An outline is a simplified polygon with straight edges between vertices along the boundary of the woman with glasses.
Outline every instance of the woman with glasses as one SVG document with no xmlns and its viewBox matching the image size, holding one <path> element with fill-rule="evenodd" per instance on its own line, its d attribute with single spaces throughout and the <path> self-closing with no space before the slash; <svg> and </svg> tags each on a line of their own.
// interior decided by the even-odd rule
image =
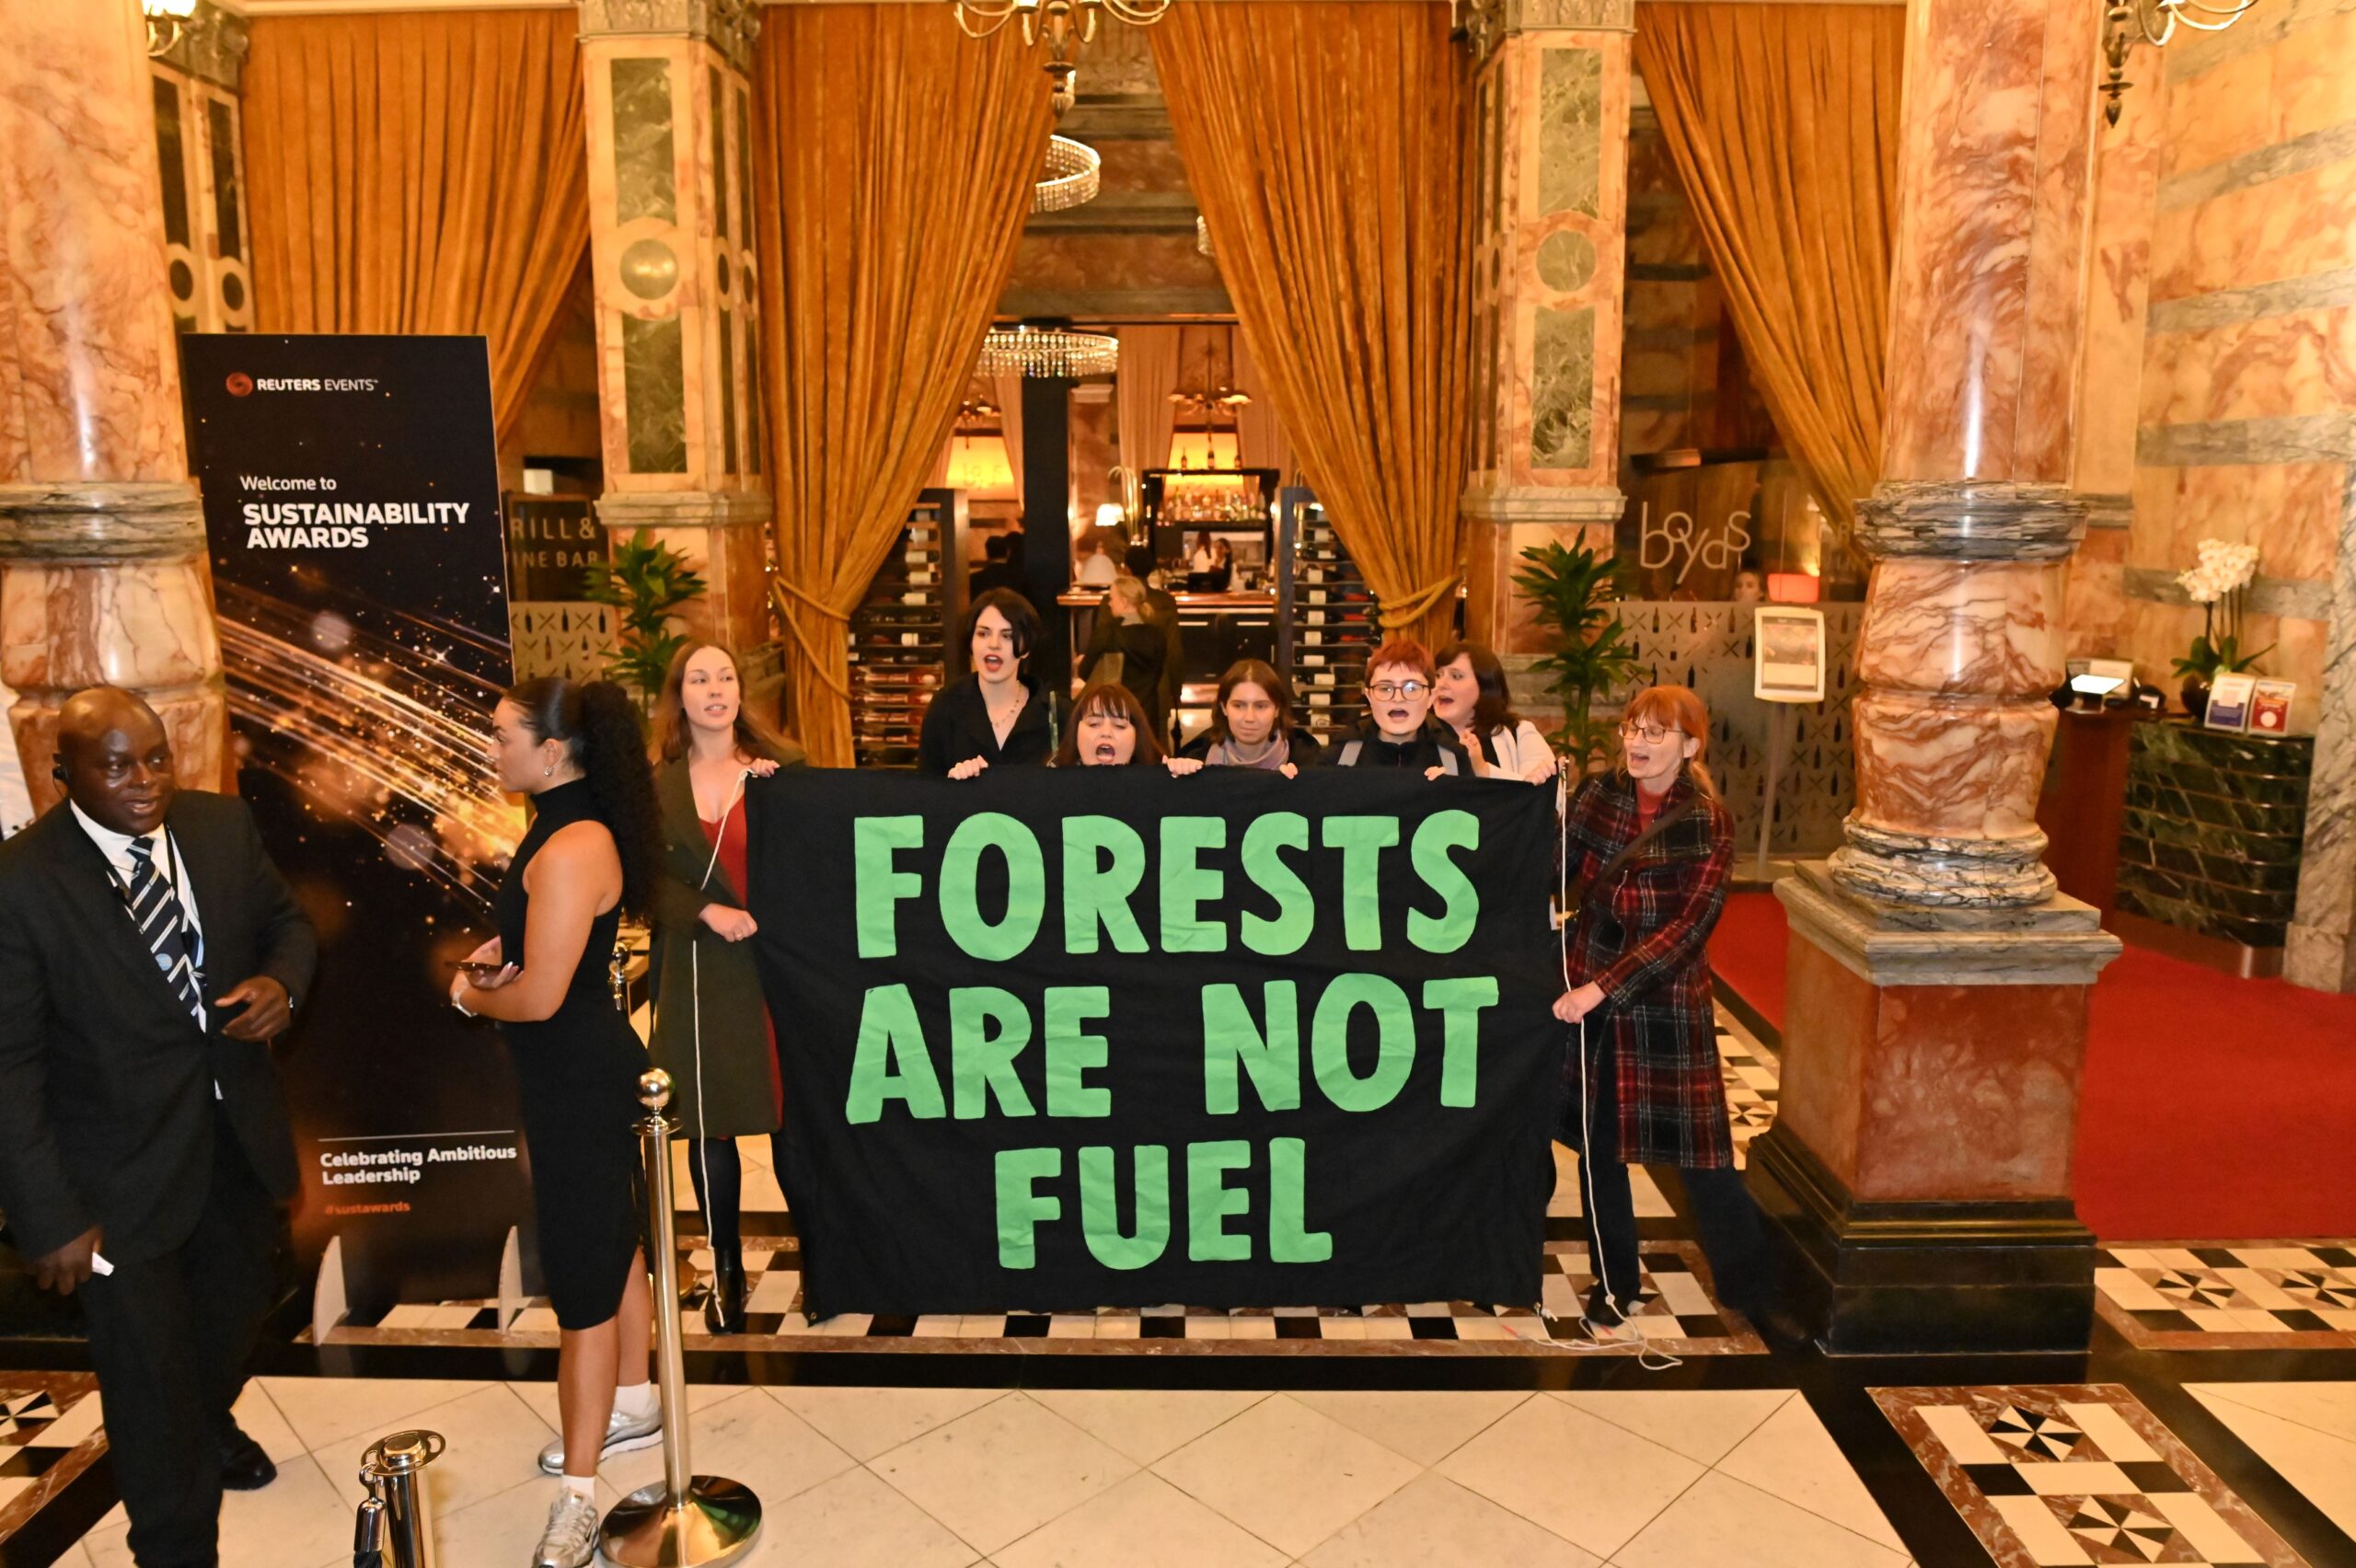
<svg viewBox="0 0 2356 1568">
<path fill-rule="evenodd" d="M 1565 1064 L 1566 1094 L 1558 1136 L 1580 1151 L 1581 1208 L 1596 1284 L 1585 1303 L 1588 1330 L 1601 1339 L 1634 1339 L 1625 1320 L 1639 1294 L 1639 1247 L 1627 1163 L 1676 1167 L 1722 1302 L 1759 1325 L 1771 1308 L 1771 1286 L 1759 1213 L 1736 1168 L 1717 1047 L 1705 942 L 1723 908 L 1734 851 L 1731 823 L 1704 765 L 1709 718 L 1701 698 L 1685 686 L 1656 686 L 1637 694 L 1623 714 L 1620 767 L 1584 782 L 1567 807 L 1564 871 L 1574 912 L 1565 970 L 1568 988 L 1553 1008 L 1557 1018 L 1576 1027 Z"/>
<path fill-rule="evenodd" d="M 1540 783 L 1553 778 L 1557 764 L 1554 752 L 1536 725 L 1513 710 L 1503 663 L 1491 649 L 1474 641 L 1457 641 L 1445 646 L 1435 658 L 1438 671 L 1433 709 L 1436 717 L 1456 733 L 1476 775 Z"/>
<path fill-rule="evenodd" d="M 1429 651 L 1414 640 L 1393 639 L 1383 643 L 1369 656 L 1367 669 L 1368 721 L 1335 747 L 1333 766 L 1415 768 L 1429 778 L 1470 776 L 1472 768 L 1453 732 L 1430 720 L 1437 672 Z"/>
</svg>

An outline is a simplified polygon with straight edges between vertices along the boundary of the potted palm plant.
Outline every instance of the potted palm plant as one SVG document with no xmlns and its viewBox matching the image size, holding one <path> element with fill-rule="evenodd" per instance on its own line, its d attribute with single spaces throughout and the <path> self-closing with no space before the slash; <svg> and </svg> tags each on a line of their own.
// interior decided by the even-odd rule
<svg viewBox="0 0 2356 1568">
<path fill-rule="evenodd" d="M 1593 714 L 1595 702 L 1629 680 L 1637 670 L 1637 658 L 1625 643 L 1626 628 L 1617 613 L 1619 563 L 1583 545 L 1571 548 L 1555 542 L 1523 549 L 1513 582 L 1530 600 L 1535 618 L 1552 634 L 1554 650 L 1533 666 L 1553 675 L 1549 688 L 1564 705 L 1563 749 L 1587 772 L 1611 757 L 1611 722 Z"/>
<path fill-rule="evenodd" d="M 615 547 L 610 560 L 584 569 L 584 594 L 589 600 L 615 607 L 620 622 L 616 647 L 606 653 L 607 674 L 637 692 L 642 707 L 653 708 L 671 663 L 687 638 L 673 628 L 672 617 L 679 607 L 704 594 L 707 584 L 687 558 L 642 528 Z"/>
</svg>

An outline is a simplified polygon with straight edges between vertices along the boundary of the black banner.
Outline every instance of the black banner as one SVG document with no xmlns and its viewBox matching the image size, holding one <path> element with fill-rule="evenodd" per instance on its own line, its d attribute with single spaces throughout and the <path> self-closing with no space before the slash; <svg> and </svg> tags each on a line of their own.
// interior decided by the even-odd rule
<svg viewBox="0 0 2356 1568">
<path fill-rule="evenodd" d="M 785 1061 L 790 1197 L 803 1240 L 804 1290 L 814 1309 L 900 1315 L 1178 1304 L 1209 1307 L 1536 1301 L 1563 1030 L 1549 1014 L 1561 971 L 1547 904 L 1553 862 L 1553 791 L 1522 785 L 1335 770 L 1290 779 L 1250 770 L 1002 770 L 964 784 L 877 773 L 791 772 L 751 785 L 751 900 L 761 966 Z"/>
<path fill-rule="evenodd" d="M 530 1214 L 510 1066 L 495 1037 L 446 1007 L 447 963 L 490 932 L 489 899 L 523 823 L 496 788 L 485 753 L 491 707 L 511 679 L 494 438 L 486 350 L 480 338 L 236 335 L 182 338 L 191 456 L 202 486 L 239 773 L 266 843 L 320 931 L 319 972 L 281 1055 L 306 1182 L 295 1235 L 307 1257 L 339 1239 L 352 1309 L 496 1295 L 506 1232 Z"/>
</svg>

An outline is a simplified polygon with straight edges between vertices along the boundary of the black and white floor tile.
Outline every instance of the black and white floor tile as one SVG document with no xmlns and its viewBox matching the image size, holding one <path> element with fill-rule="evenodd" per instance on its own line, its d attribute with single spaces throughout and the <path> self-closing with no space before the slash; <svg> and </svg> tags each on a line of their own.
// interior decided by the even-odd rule
<svg viewBox="0 0 2356 1568">
<path fill-rule="evenodd" d="M 2107 1247 L 2096 1252 L 2097 1310 L 2132 1346 L 2165 1350 L 2356 1349 L 2356 1241 L 2172 1243 Z"/>
</svg>

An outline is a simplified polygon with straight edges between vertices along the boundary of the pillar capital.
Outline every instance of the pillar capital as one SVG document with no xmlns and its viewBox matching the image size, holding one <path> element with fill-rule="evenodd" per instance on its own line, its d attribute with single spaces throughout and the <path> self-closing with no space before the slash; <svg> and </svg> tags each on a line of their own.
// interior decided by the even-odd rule
<svg viewBox="0 0 2356 1568">
<path fill-rule="evenodd" d="M 180 28 L 170 48 L 154 57 L 158 63 L 236 95 L 241 91 L 241 74 L 250 45 L 248 22 L 243 16 L 223 9 L 209 0 L 200 0 L 194 13 Z"/>
<path fill-rule="evenodd" d="M 1484 59 L 1505 39 L 1531 32 L 1568 30 L 1633 34 L 1634 28 L 1634 0 L 1457 0 L 1456 19 L 1477 60 Z"/>
<path fill-rule="evenodd" d="M 748 71 L 760 21 L 756 0 L 580 0 L 581 37 L 584 42 L 604 38 L 688 38 L 707 41 L 739 71 Z"/>
</svg>

